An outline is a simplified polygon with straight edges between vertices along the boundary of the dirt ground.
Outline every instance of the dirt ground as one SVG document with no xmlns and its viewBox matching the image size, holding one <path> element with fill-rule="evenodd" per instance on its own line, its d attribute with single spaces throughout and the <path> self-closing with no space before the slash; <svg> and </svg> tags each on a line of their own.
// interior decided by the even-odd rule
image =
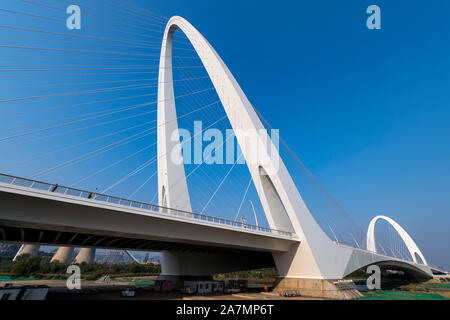
<svg viewBox="0 0 450 320">
<path fill-rule="evenodd" d="M 423 293 L 438 294 L 446 299 L 450 299 L 450 279 L 446 278 L 445 280 L 439 281 L 435 279 L 431 280 L 427 282 L 414 284 L 410 284 L 400 287 L 400 291 L 416 292 Z"/>
<path fill-rule="evenodd" d="M 259 292 L 255 291 L 235 294 L 214 294 L 202 296 L 192 295 L 184 295 L 178 292 L 163 293 L 153 291 L 152 286 L 148 285 L 137 285 L 133 283 L 117 282 L 100 283 L 93 281 L 82 281 L 81 286 L 81 290 L 71 290 L 67 289 L 66 282 L 61 280 L 28 280 L 24 281 L 14 281 L 0 282 L 0 287 L 7 283 L 11 283 L 15 286 L 32 285 L 48 285 L 51 289 L 46 300 L 287 300 L 311 300 L 311 298 L 303 297 L 296 297 L 286 298 L 270 293 Z M 120 292 L 126 288 L 133 288 L 135 291 L 135 297 L 123 297 Z"/>
<path fill-rule="evenodd" d="M 150 283 L 147 278 L 143 279 L 130 278 L 119 281 L 100 282 L 92 281 L 82 281 L 81 286 L 81 290 L 68 290 L 65 280 L 38 280 L 4 281 L 0 281 L 0 288 L 7 283 L 11 283 L 15 286 L 32 285 L 48 285 L 51 289 L 47 297 L 48 300 L 311 300 L 314 298 L 304 297 L 292 297 L 288 298 L 279 296 L 275 294 L 262 292 L 259 290 L 253 290 L 244 293 L 230 294 L 217 294 L 201 296 L 182 294 L 178 292 L 163 293 L 153 291 L 153 287 Z M 450 281 L 443 283 L 439 281 L 432 280 L 428 282 L 412 284 L 399 287 L 396 292 L 408 292 L 417 293 L 438 294 L 447 299 L 450 299 Z M 120 292 L 126 288 L 133 288 L 135 291 L 135 297 L 123 297 Z M 126 282 L 123 280 L 135 280 L 132 282 Z M 145 282 L 140 283 L 136 280 L 142 280 Z"/>
<path fill-rule="evenodd" d="M 135 297 L 122 297 L 119 291 L 106 291 L 95 293 L 50 293 L 47 300 L 287 300 L 285 299 L 294 300 L 311 300 L 311 298 L 299 297 L 286 298 L 275 295 L 270 295 L 258 293 L 249 293 L 251 292 L 235 294 L 220 294 L 200 296 L 193 295 L 191 296 L 183 295 L 177 292 L 165 293 L 155 292 L 150 290 L 140 289 L 136 289 L 136 293 Z"/>
</svg>

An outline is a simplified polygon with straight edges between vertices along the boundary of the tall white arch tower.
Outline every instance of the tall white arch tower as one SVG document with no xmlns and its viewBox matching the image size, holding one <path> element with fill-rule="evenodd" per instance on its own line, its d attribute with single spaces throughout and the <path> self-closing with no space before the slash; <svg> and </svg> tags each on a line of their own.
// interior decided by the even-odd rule
<svg viewBox="0 0 450 320">
<path fill-rule="evenodd" d="M 271 228 L 295 233 L 300 240 L 300 244 L 291 249 L 290 253 L 273 255 L 278 270 L 282 277 L 325 279 L 341 278 L 345 268 L 345 263 L 351 252 L 335 245 L 321 229 L 310 213 L 277 151 L 275 149 L 264 127 L 248 99 L 223 61 L 206 39 L 187 20 L 175 15 L 169 21 L 165 30 L 162 46 L 159 75 L 158 96 L 158 173 L 159 205 L 191 211 L 189 193 L 185 176 L 184 164 L 176 164 L 171 161 L 171 153 L 175 150 L 181 150 L 180 139 L 170 139 L 178 129 L 173 83 L 172 64 L 172 46 L 174 33 L 178 28 L 187 36 L 203 64 L 211 80 L 223 106 L 242 150 L 269 224 Z M 240 130 L 250 130 L 256 133 L 265 132 L 257 135 L 257 139 L 252 141 L 259 151 L 256 162 L 254 156 L 255 146 L 249 146 L 241 135 L 236 133 Z M 177 263 L 173 255 L 166 263 Z M 176 273 L 179 268 L 172 268 L 171 272 Z"/>
</svg>

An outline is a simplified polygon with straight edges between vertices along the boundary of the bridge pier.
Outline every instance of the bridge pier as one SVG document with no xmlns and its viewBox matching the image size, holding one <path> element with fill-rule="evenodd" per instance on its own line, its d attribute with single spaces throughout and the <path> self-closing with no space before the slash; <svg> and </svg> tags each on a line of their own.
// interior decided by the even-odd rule
<svg viewBox="0 0 450 320">
<path fill-rule="evenodd" d="M 25 254 L 30 254 L 28 255 L 34 256 L 38 255 L 38 250 L 39 252 L 40 245 L 30 244 L 23 244 L 19 249 L 14 258 L 13 257 L 13 261 L 17 261 L 18 257 Z"/>
<path fill-rule="evenodd" d="M 297 263 L 292 263 L 286 268 L 287 264 L 280 264 L 280 257 L 275 253 L 273 259 L 270 253 L 265 254 L 261 253 L 256 254 L 252 252 L 242 254 L 238 253 L 212 253 L 163 251 L 161 254 L 161 273 L 157 280 L 168 280 L 174 282 L 176 288 L 183 287 L 183 280 L 211 280 L 214 274 L 224 273 L 274 267 L 274 257 L 280 276 L 275 282 L 273 292 L 277 294 L 292 293 L 294 292 L 303 296 L 328 299 L 335 299 L 344 300 L 356 298 L 361 296 L 352 282 L 343 282 L 341 278 L 331 279 L 317 278 L 304 276 L 300 276 L 291 268 L 297 266 Z M 300 263 L 308 267 L 308 264 Z"/>
<path fill-rule="evenodd" d="M 73 260 L 73 256 L 74 248 L 72 247 L 65 247 L 61 246 L 63 247 L 59 247 L 57 251 L 53 256 L 51 260 L 51 262 L 55 262 L 58 261 L 61 263 L 69 263 Z"/>
<path fill-rule="evenodd" d="M 161 254 L 161 273 L 156 280 L 165 280 L 172 281 L 177 289 L 182 287 L 184 280 L 212 280 L 212 270 L 208 270 L 208 259 L 203 259 L 197 255 L 188 254 L 179 252 L 163 251 Z"/>
<path fill-rule="evenodd" d="M 82 248 L 76 257 L 74 261 L 74 262 L 79 264 L 84 263 L 85 263 L 89 264 L 94 262 L 95 260 L 95 255 L 96 249 L 94 248 Z"/>
<path fill-rule="evenodd" d="M 212 276 L 213 274 L 222 272 L 231 268 L 233 262 L 229 260 L 231 257 L 227 255 L 220 255 L 207 253 L 183 252 L 163 251 L 161 255 L 161 276 L 165 277 L 176 276 L 174 277 L 187 276 L 195 276 L 199 277 Z"/>
<path fill-rule="evenodd" d="M 273 257 L 280 277 L 275 281 L 273 292 L 278 294 L 293 293 L 303 296 L 319 298 L 344 300 L 357 298 L 362 296 L 352 282 L 343 282 L 343 270 L 345 263 L 342 259 L 336 259 L 338 256 L 343 257 L 345 251 L 336 249 L 331 250 L 324 244 L 322 250 L 328 253 L 324 255 L 318 254 L 314 255 L 310 248 L 302 243 L 300 243 L 293 246 L 288 252 L 282 253 L 273 253 Z M 319 263 L 320 259 L 325 259 L 328 263 Z"/>
<path fill-rule="evenodd" d="M 157 280 L 169 280 L 174 282 L 177 287 L 182 286 L 184 280 L 191 279 L 196 279 L 201 280 L 212 279 L 213 275 L 216 274 L 263 268 L 269 268 L 275 266 L 270 253 L 262 252 L 225 252 L 221 253 L 205 252 L 187 252 L 163 251 L 161 254 L 161 273 Z"/>
</svg>

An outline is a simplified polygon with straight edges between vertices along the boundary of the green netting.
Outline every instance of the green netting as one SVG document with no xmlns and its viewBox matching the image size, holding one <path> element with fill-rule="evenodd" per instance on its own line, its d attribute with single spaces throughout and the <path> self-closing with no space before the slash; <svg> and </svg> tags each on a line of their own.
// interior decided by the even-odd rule
<svg viewBox="0 0 450 320">
<path fill-rule="evenodd" d="M 360 300 L 445 300 L 445 298 L 439 294 L 423 293 L 418 292 L 400 291 L 393 291 L 381 290 L 379 291 L 374 291 L 365 293 L 363 297 L 357 299 Z"/>
<path fill-rule="evenodd" d="M 18 281 L 33 280 L 37 280 L 37 278 L 30 276 L 32 277 L 20 277 L 4 276 L 0 276 L 0 282 L 3 281 Z"/>
<path fill-rule="evenodd" d="M 119 279 L 111 279 L 111 281 L 118 282 L 128 283 L 138 285 L 154 285 L 154 281 L 144 281 L 146 280 L 138 281 L 130 281 Z"/>
<path fill-rule="evenodd" d="M 432 284 L 428 284 L 426 285 L 427 289 L 439 291 L 450 291 L 450 283 L 434 283 Z"/>
<path fill-rule="evenodd" d="M 68 278 L 60 277 L 56 277 L 54 276 L 49 279 L 51 280 L 55 280 L 66 281 L 67 279 Z"/>
</svg>

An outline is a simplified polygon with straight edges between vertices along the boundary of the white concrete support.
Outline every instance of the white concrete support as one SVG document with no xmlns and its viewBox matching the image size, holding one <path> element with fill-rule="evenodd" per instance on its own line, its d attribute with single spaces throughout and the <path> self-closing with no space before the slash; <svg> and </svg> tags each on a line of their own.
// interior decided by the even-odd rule
<svg viewBox="0 0 450 320">
<path fill-rule="evenodd" d="M 22 255 L 27 254 L 31 255 L 32 256 L 37 256 L 39 251 L 40 245 L 28 244 L 23 244 L 19 249 L 14 258 L 13 257 L 13 261 L 17 261 L 17 258 Z"/>
<path fill-rule="evenodd" d="M 76 257 L 74 261 L 74 262 L 79 264 L 83 263 L 87 263 L 89 264 L 94 262 L 95 260 L 95 253 L 96 249 L 94 248 L 82 248 Z"/>
<path fill-rule="evenodd" d="M 342 278 L 345 268 L 345 260 L 349 258 L 351 253 L 336 246 L 322 230 L 311 215 L 284 164 L 254 109 L 237 82 L 223 61 L 206 39 L 185 19 L 175 16 L 170 19 L 166 27 L 162 45 L 158 97 L 158 124 L 162 129 L 158 133 L 158 159 L 164 159 L 158 162 L 159 177 L 160 204 L 173 208 L 190 209 L 190 205 L 186 198 L 177 199 L 179 196 L 188 197 L 188 192 L 185 180 L 183 163 L 177 164 L 169 163 L 172 150 L 182 150 L 179 141 L 171 141 L 171 134 L 177 129 L 176 120 L 169 125 L 163 125 L 163 121 L 176 119 L 171 63 L 172 59 L 172 43 L 173 35 L 177 29 L 181 29 L 190 41 L 203 64 L 214 86 L 238 140 L 271 228 L 295 232 L 302 243 L 286 254 L 274 254 L 277 267 L 283 277 L 330 278 Z M 251 144 L 247 143 L 245 135 L 237 133 L 244 131 L 254 135 Z M 177 192 L 171 189 L 171 182 L 176 182 Z M 335 255 L 340 255 L 341 259 L 337 263 Z"/>
<path fill-rule="evenodd" d="M 61 263 L 70 263 L 73 259 L 74 248 L 72 247 L 67 247 L 61 246 L 63 247 L 59 247 L 55 254 L 53 256 L 51 260 L 51 262 L 55 262 L 58 261 Z"/>
<path fill-rule="evenodd" d="M 173 84 L 172 61 L 172 39 L 175 32 L 165 32 L 162 45 L 160 62 L 158 92 L 157 117 L 157 123 L 158 127 L 157 131 L 158 179 L 158 193 L 160 206 L 173 208 L 191 212 L 191 208 L 190 199 L 185 174 L 184 163 L 175 163 L 172 159 L 172 154 L 178 153 L 181 160 L 181 146 L 179 138 L 177 116 L 176 110 Z"/>
</svg>

